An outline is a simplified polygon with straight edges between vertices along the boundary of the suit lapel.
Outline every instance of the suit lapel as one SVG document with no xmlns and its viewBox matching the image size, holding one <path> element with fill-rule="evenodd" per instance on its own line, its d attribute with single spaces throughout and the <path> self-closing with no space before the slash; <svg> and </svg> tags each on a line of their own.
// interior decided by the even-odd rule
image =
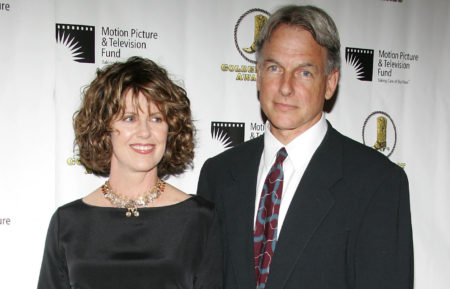
<svg viewBox="0 0 450 289">
<path fill-rule="evenodd" d="M 268 281 L 266 285 L 266 289 L 276 289 L 283 288 L 291 273 L 294 267 L 315 231 L 334 204 L 334 200 L 330 192 L 330 188 L 342 175 L 342 145 L 338 137 L 338 133 L 329 125 L 328 131 L 324 139 L 312 158 L 302 178 L 290 205 L 281 231 L 271 265 Z"/>
<path fill-rule="evenodd" d="M 230 252 L 235 275 L 240 289 L 255 288 L 253 253 L 253 226 L 256 182 L 259 164 L 263 148 L 263 138 L 259 138 L 256 142 L 256 146 L 249 146 L 249 150 L 243 152 L 236 161 L 231 172 L 233 181 L 228 189 L 224 191 L 223 200 L 226 218 L 225 222 L 226 226 L 228 242 L 231 249 Z"/>
</svg>

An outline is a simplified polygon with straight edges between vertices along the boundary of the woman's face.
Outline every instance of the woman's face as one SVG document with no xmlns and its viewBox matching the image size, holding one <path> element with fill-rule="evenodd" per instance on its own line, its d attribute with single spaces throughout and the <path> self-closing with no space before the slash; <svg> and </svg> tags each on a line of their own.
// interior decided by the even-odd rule
<svg viewBox="0 0 450 289">
<path fill-rule="evenodd" d="M 144 95 L 139 92 L 138 97 L 139 107 L 135 107 L 133 100 L 131 89 L 125 96 L 126 105 L 124 117 L 119 117 L 112 122 L 112 128 L 111 139 L 113 150 L 111 162 L 111 172 L 115 171 L 122 174 L 139 172 L 146 173 L 153 171 L 157 175 L 157 166 L 163 156 L 165 151 L 168 132 L 168 125 L 163 115 L 156 105 L 152 102 L 148 103 Z"/>
</svg>

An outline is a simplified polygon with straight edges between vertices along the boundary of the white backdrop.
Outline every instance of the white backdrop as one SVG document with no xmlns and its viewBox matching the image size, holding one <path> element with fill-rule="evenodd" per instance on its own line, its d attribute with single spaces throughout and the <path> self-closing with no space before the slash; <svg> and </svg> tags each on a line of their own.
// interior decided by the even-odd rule
<svg viewBox="0 0 450 289">
<path fill-rule="evenodd" d="M 280 5 L 290 3 L 313 4 L 323 8 L 333 17 L 340 31 L 342 66 L 339 90 L 333 107 L 327 116 L 335 128 L 358 141 L 373 146 L 377 140 L 377 118 L 382 117 L 386 122 L 386 144 L 379 150 L 405 169 L 410 181 L 415 257 L 415 289 L 448 288 L 450 277 L 447 267 L 450 254 L 449 204 L 450 140 L 449 136 L 450 106 L 446 84 L 450 78 L 450 0 L 403 0 L 396 1 L 368 0 L 323 0 L 311 1 L 249 0 L 245 1 L 175 0 L 158 1 L 154 0 L 81 0 L 77 1 L 61 0 L 0 0 L 0 153 L 0 288 L 32 288 L 36 286 L 49 218 L 57 206 L 86 195 L 105 181 L 88 173 L 78 164 L 73 152 L 72 115 L 79 105 L 81 89 L 93 79 L 97 67 L 135 55 L 151 58 L 169 70 L 173 79 L 180 82 L 188 91 L 197 130 L 195 167 L 180 177 L 168 179 L 170 183 L 189 193 L 195 193 L 199 170 L 206 159 L 240 142 L 254 137 L 263 132 L 254 79 L 254 55 L 242 51 L 253 43 L 256 14 L 266 17 Z"/>
</svg>

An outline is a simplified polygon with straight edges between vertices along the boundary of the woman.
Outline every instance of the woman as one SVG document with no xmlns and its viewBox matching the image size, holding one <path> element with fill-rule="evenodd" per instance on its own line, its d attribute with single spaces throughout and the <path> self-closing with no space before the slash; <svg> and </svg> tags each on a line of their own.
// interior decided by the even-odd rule
<svg viewBox="0 0 450 289">
<path fill-rule="evenodd" d="M 191 196 L 164 182 L 165 177 L 182 173 L 193 161 L 193 127 L 188 99 L 185 90 L 172 82 L 164 69 L 147 59 L 132 57 L 126 62 L 112 64 L 97 72 L 97 76 L 85 91 L 81 107 L 74 115 L 75 141 L 82 164 L 96 175 L 109 177 L 105 184 L 85 197 L 58 208 L 50 223 L 38 286 L 39 289 L 66 288 L 128 288 L 221 288 L 221 256 L 214 210 L 210 203 L 198 196 Z"/>
</svg>

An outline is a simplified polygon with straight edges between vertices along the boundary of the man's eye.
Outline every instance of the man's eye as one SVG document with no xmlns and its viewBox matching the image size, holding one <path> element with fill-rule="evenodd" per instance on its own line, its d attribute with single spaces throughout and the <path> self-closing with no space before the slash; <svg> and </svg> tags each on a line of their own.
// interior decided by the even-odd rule
<svg viewBox="0 0 450 289">
<path fill-rule="evenodd" d="M 302 72 L 301 70 L 301 75 L 304 77 L 311 77 L 312 75 L 312 73 L 310 71 L 304 70 Z"/>
<path fill-rule="evenodd" d="M 274 65 L 270 65 L 268 68 L 269 71 L 277 71 L 278 70 L 278 66 Z"/>
</svg>

